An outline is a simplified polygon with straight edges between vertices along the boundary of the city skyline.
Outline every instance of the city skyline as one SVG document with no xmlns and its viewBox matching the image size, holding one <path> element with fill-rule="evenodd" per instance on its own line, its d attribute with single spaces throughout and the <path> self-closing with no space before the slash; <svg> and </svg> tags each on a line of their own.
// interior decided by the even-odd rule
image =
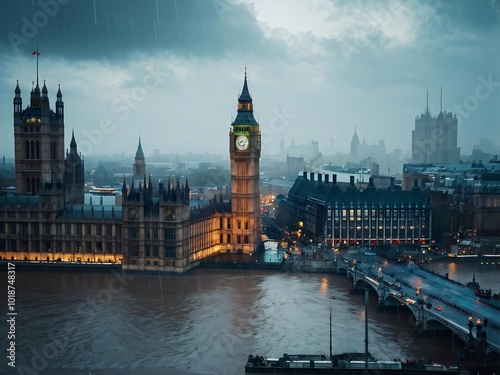
<svg viewBox="0 0 500 375">
<path fill-rule="evenodd" d="M 18 79 L 25 107 L 36 73 L 36 60 L 32 53 L 38 47 L 40 54 L 39 75 L 40 87 L 46 79 L 52 108 L 59 82 L 66 106 L 66 127 L 65 148 L 69 148 L 72 128 L 82 155 L 134 153 L 140 135 L 147 155 L 158 149 L 164 154 L 181 152 L 227 154 L 227 134 L 234 115 L 234 101 L 237 97 L 245 63 L 262 131 L 262 151 L 264 155 L 277 154 L 280 141 L 302 143 L 321 139 L 320 151 L 328 148 L 327 139 L 335 138 L 335 152 L 346 152 L 355 128 L 371 144 L 383 139 L 389 152 L 399 148 L 409 157 L 415 117 L 424 112 L 428 89 L 430 114 L 437 115 L 440 109 L 440 87 L 443 87 L 443 109 L 458 115 L 458 142 L 463 154 L 469 154 L 480 138 L 497 139 L 500 96 L 498 89 L 500 82 L 498 42 L 500 7 L 496 1 L 464 2 L 383 2 L 375 4 L 366 1 L 348 2 L 313 1 L 308 3 L 275 1 L 151 2 L 138 10 L 131 1 L 119 7 L 115 1 L 83 4 L 59 0 L 9 3 L 1 27 L 3 36 L 0 51 L 4 73 L 0 90 L 0 119 L 6 128 L 0 144 L 3 156 L 13 156 L 12 101 L 15 86 Z"/>
</svg>

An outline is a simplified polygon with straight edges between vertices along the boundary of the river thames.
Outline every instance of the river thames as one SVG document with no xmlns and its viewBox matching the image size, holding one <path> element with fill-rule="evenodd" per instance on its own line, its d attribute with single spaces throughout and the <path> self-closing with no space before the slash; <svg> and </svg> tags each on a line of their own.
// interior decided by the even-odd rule
<svg viewBox="0 0 500 375">
<path fill-rule="evenodd" d="M 329 321 L 331 308 L 333 327 L 333 352 L 364 351 L 364 296 L 349 293 L 352 280 L 340 275 L 288 273 L 234 269 L 198 269 L 186 275 L 126 275 L 107 273 L 26 271 L 19 268 L 16 272 L 16 368 L 9 368 L 4 354 L 0 367 L 2 374 L 90 374 L 244 374 L 244 365 L 249 354 L 280 356 L 284 353 L 329 353 Z M 369 351 L 378 359 L 430 358 L 436 361 L 452 363 L 459 346 L 450 332 L 430 332 L 420 335 L 413 334 L 413 317 L 405 307 L 376 311 L 376 296 L 373 292 L 370 296 L 369 313 Z M 429 266 L 433 270 L 463 283 L 471 280 L 474 272 L 482 287 L 500 292 L 500 265 L 473 263 L 437 263 Z M 0 273 L 2 289 L 2 309 L 4 317 L 0 326 L 4 353 L 8 347 L 6 318 L 7 306 L 7 273 L 4 268 Z"/>
</svg>

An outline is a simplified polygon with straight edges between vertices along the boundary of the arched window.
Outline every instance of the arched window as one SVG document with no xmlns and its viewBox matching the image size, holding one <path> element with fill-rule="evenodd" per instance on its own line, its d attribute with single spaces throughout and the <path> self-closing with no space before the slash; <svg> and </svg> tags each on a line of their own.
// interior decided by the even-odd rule
<svg viewBox="0 0 500 375">
<path fill-rule="evenodd" d="M 31 185 L 30 178 L 26 178 L 26 191 L 29 192 L 31 191 Z"/>
<path fill-rule="evenodd" d="M 30 150 L 29 141 L 26 140 L 25 143 L 25 159 L 30 159 Z"/>
<path fill-rule="evenodd" d="M 31 141 L 30 146 L 30 158 L 35 158 L 35 146 L 34 141 Z"/>
<path fill-rule="evenodd" d="M 37 139 L 36 144 L 36 159 L 40 159 L 40 143 Z"/>
</svg>

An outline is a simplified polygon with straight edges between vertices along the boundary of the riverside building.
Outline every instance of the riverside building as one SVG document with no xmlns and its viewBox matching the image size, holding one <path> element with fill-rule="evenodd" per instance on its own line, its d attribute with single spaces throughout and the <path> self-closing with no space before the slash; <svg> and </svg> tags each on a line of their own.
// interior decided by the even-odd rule
<svg viewBox="0 0 500 375">
<path fill-rule="evenodd" d="M 0 255 L 1 259 L 76 262 L 109 262 L 122 263 L 124 269 L 184 272 L 197 265 L 200 260 L 221 252 L 254 253 L 261 239 L 259 169 L 261 142 L 260 127 L 253 115 L 253 103 L 249 92 L 245 70 L 243 89 L 238 100 L 237 114 L 229 134 L 229 147 L 231 163 L 231 201 L 225 201 L 219 196 L 201 203 L 191 201 L 188 181 L 174 177 L 158 186 L 158 194 L 154 195 L 151 177 L 146 176 L 146 162 L 140 141 L 138 147 L 133 168 L 134 179 L 123 182 L 120 198 L 109 203 L 102 195 L 87 201 L 84 197 L 84 159 L 78 152 L 75 138 L 73 133 L 69 149 L 64 156 L 64 106 L 60 87 L 56 93 L 55 110 L 50 109 L 48 90 L 45 83 L 40 91 L 39 82 L 31 91 L 30 104 L 23 110 L 20 86 L 16 85 L 14 99 L 14 125 L 16 192 L 0 195 Z"/>
<path fill-rule="evenodd" d="M 357 187 L 354 182 L 354 176 L 351 176 L 349 184 L 337 184 L 337 176 L 328 174 L 303 172 L 303 175 L 298 177 L 290 191 L 287 200 L 287 209 L 288 223 L 290 227 L 300 232 L 303 237 L 315 244 L 323 244 L 327 247 L 338 246 L 351 246 L 355 245 L 370 246 L 389 244 L 412 243 L 429 243 L 431 239 L 431 207 L 429 197 L 415 184 L 411 190 L 405 191 L 395 185 L 393 178 L 390 186 L 386 189 L 376 189 L 371 177 L 367 186 L 363 189 Z"/>
</svg>

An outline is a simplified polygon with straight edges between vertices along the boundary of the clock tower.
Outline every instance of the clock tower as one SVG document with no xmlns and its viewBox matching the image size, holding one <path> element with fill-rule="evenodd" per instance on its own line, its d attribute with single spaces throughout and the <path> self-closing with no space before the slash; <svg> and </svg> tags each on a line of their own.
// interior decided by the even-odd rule
<svg viewBox="0 0 500 375">
<path fill-rule="evenodd" d="M 229 145 L 231 165 L 231 207 L 232 215 L 230 226 L 230 246 L 234 251 L 241 250 L 247 254 L 255 252 L 261 239 L 260 193 L 259 184 L 259 163 L 261 151 L 261 136 L 260 127 L 253 115 L 253 103 L 248 89 L 246 72 L 245 68 L 244 85 L 238 100 L 237 115 L 231 126 L 229 137 Z"/>
</svg>

